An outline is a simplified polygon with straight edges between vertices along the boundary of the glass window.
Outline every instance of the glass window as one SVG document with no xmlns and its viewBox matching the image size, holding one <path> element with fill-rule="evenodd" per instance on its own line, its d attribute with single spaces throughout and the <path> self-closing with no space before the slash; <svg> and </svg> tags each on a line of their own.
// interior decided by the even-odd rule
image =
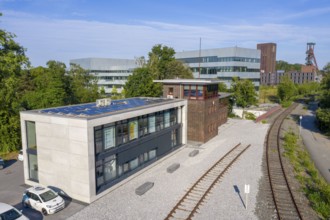
<svg viewBox="0 0 330 220">
<path fill-rule="evenodd" d="M 129 171 L 129 164 L 128 163 L 124 163 L 123 166 L 123 172 L 125 173 Z"/>
<path fill-rule="evenodd" d="M 177 110 L 175 109 L 171 109 L 170 114 L 170 122 L 171 126 L 176 124 L 177 122 Z"/>
<path fill-rule="evenodd" d="M 175 147 L 177 144 L 177 129 L 173 130 L 172 129 L 171 136 L 171 141 L 172 147 Z"/>
<path fill-rule="evenodd" d="M 125 143 L 128 141 L 128 127 L 127 123 L 126 123 L 122 125 L 122 142 Z"/>
<path fill-rule="evenodd" d="M 138 166 L 138 158 L 136 158 L 130 161 L 130 170 L 133 170 L 137 168 Z"/>
<path fill-rule="evenodd" d="M 37 148 L 36 135 L 36 131 L 35 122 L 30 121 L 26 121 L 26 125 L 27 139 L 27 147 L 30 148 L 35 149 Z"/>
<path fill-rule="evenodd" d="M 155 115 L 149 115 L 148 119 L 148 123 L 149 133 L 151 133 L 155 132 L 156 128 L 155 130 L 155 120 L 156 122 L 155 118 Z"/>
<path fill-rule="evenodd" d="M 113 126 L 111 127 L 104 128 L 104 149 L 107 149 L 115 147 L 115 129 Z"/>
<path fill-rule="evenodd" d="M 122 165 L 118 165 L 118 176 L 121 176 L 123 172 L 123 168 Z"/>
<path fill-rule="evenodd" d="M 129 139 L 132 140 L 137 138 L 138 136 L 138 124 L 137 120 L 132 120 L 134 121 L 130 121 L 129 124 Z"/>
<path fill-rule="evenodd" d="M 150 150 L 149 153 L 149 158 L 150 160 L 156 157 L 156 149 L 152 150 Z"/>
<path fill-rule="evenodd" d="M 156 131 L 159 131 L 163 129 L 164 127 L 164 116 L 163 118 L 164 113 L 162 112 L 157 112 L 156 115 Z"/>
<path fill-rule="evenodd" d="M 190 86 L 188 85 L 184 85 L 184 96 L 189 96 Z"/>
<path fill-rule="evenodd" d="M 196 97 L 196 87 L 194 84 L 192 87 L 191 85 L 190 93 L 190 97 Z"/>
<path fill-rule="evenodd" d="M 170 112 L 168 109 L 166 112 L 165 110 L 164 116 L 165 128 L 169 127 L 170 125 Z"/>
<path fill-rule="evenodd" d="M 101 184 L 102 186 L 104 182 L 103 173 L 102 161 L 97 161 L 96 164 L 96 175 L 97 187 L 101 186 Z"/>
<path fill-rule="evenodd" d="M 95 148 L 96 154 L 101 153 L 103 150 L 102 132 L 101 128 L 97 128 L 100 130 L 95 130 Z M 95 129 L 97 129 L 96 127 Z"/>
<path fill-rule="evenodd" d="M 38 180 L 38 166 L 37 155 L 29 154 L 28 155 L 29 171 L 29 178 L 32 180 Z"/>
<path fill-rule="evenodd" d="M 148 152 L 145 152 L 144 155 L 144 161 L 148 161 L 149 159 L 149 157 Z"/>
<path fill-rule="evenodd" d="M 116 159 L 111 159 L 111 160 L 105 163 L 104 166 L 104 175 L 105 181 L 108 181 L 113 179 L 116 178 Z"/>
<path fill-rule="evenodd" d="M 203 86 L 199 85 L 198 87 L 198 91 L 197 96 L 199 97 L 203 97 Z"/>
<path fill-rule="evenodd" d="M 148 134 L 148 120 L 147 116 L 143 116 L 139 118 L 139 124 L 138 122 L 139 128 L 139 136 L 143 136 Z"/>
</svg>

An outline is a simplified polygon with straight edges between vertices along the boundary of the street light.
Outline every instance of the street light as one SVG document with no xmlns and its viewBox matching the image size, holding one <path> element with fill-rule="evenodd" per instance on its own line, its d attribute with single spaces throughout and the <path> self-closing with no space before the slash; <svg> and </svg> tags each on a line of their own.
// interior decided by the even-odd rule
<svg viewBox="0 0 330 220">
<path fill-rule="evenodd" d="M 302 115 L 299 116 L 300 121 L 299 134 L 300 136 L 301 134 L 301 127 Z"/>
</svg>

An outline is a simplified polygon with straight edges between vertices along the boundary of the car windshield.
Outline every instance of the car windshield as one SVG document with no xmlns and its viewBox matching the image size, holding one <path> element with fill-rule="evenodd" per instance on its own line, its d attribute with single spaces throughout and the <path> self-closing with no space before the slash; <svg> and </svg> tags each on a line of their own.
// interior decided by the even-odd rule
<svg viewBox="0 0 330 220">
<path fill-rule="evenodd" d="M 0 214 L 0 219 L 10 220 L 14 220 L 22 216 L 22 213 L 18 212 L 17 210 L 13 208 L 14 209 L 11 209 L 5 212 Z"/>
<path fill-rule="evenodd" d="M 49 190 L 41 194 L 40 195 L 41 199 L 45 202 L 49 201 L 57 197 L 57 193 L 56 195 L 53 191 Z"/>
</svg>

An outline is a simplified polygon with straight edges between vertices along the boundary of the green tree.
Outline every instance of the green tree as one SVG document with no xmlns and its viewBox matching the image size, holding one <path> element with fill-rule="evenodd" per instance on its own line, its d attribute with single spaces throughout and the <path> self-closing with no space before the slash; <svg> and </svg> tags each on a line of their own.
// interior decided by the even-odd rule
<svg viewBox="0 0 330 220">
<path fill-rule="evenodd" d="M 53 61 L 49 61 L 47 64 L 48 68 L 42 67 L 33 68 L 30 70 L 31 78 L 31 84 L 33 84 L 31 91 L 27 91 L 23 98 L 27 105 L 27 109 L 31 109 L 46 108 L 51 107 L 62 106 L 70 102 L 71 99 L 70 96 L 71 95 L 69 78 L 66 74 L 66 67 L 64 63 Z"/>
<path fill-rule="evenodd" d="M 277 61 L 276 64 L 276 69 L 279 70 L 284 70 L 285 72 L 293 70 L 298 71 L 302 70 L 301 69 L 301 64 L 289 64 L 288 62 L 280 60 L 281 61 Z"/>
<path fill-rule="evenodd" d="M 292 98 L 296 95 L 297 91 L 297 90 L 294 84 L 290 78 L 286 75 L 284 75 L 281 79 L 280 83 L 278 86 L 278 91 L 277 89 L 278 96 L 280 100 L 280 102 L 288 102 L 292 101 Z"/>
<path fill-rule="evenodd" d="M 22 110 L 22 104 L 20 100 L 23 91 L 20 91 L 21 86 L 19 85 L 21 76 L 25 69 L 29 67 L 29 61 L 25 54 L 25 49 L 17 43 L 14 39 L 16 36 L 0 28 L 0 152 L 8 152 L 19 148 L 21 142 L 20 135 L 20 126 L 19 111 Z M 2 16 L 1 12 L 0 16 Z"/>
<path fill-rule="evenodd" d="M 252 105 L 256 105 L 257 103 L 257 95 L 253 84 L 252 81 L 245 79 L 241 80 L 236 77 L 234 77 L 231 86 L 231 90 L 233 93 L 233 97 L 237 106 L 244 108 L 248 107 Z"/>
<path fill-rule="evenodd" d="M 184 64 L 180 61 L 176 60 L 171 60 L 173 61 L 169 61 L 166 66 L 166 73 L 165 75 L 166 79 L 173 79 L 177 78 L 186 79 L 192 79 L 193 77 L 192 73 L 189 67 Z"/>
<path fill-rule="evenodd" d="M 175 56 L 174 58 L 175 53 L 174 49 L 170 47 L 164 46 L 160 44 L 154 46 L 149 54 L 149 59 L 148 66 L 154 75 L 153 78 L 156 79 L 161 80 L 167 78 L 167 75 L 168 63 L 175 60 Z"/>
<path fill-rule="evenodd" d="M 228 89 L 225 83 L 224 82 L 220 82 L 218 85 L 218 91 L 221 92 L 228 92 Z"/>
<path fill-rule="evenodd" d="M 113 86 L 112 90 L 111 91 L 111 99 L 118 100 L 116 99 L 121 99 L 125 97 L 124 94 L 125 93 L 119 93 L 116 86 Z"/>
<path fill-rule="evenodd" d="M 150 69 L 147 67 L 141 67 L 143 68 L 138 68 L 134 70 L 132 75 L 129 76 L 127 81 L 124 87 L 125 93 L 126 98 L 133 97 L 159 97 L 162 93 L 162 89 L 160 84 L 156 83 L 153 82 L 153 74 L 151 74 Z"/>
<path fill-rule="evenodd" d="M 68 104 L 74 104 L 92 102 L 101 96 L 100 95 L 98 91 L 97 80 L 95 76 L 88 74 L 88 71 L 75 64 L 71 64 L 70 69 L 70 70 L 67 74 L 68 79 L 70 83 L 68 90 L 69 90 L 68 94 L 70 95 Z"/>
</svg>

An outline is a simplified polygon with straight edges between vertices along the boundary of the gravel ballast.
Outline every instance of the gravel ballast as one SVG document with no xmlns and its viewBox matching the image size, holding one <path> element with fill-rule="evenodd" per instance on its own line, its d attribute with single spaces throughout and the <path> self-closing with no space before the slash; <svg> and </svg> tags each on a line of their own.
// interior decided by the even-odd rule
<svg viewBox="0 0 330 220">
<path fill-rule="evenodd" d="M 245 120 L 229 119 L 227 123 L 219 127 L 219 135 L 204 144 L 197 146 L 188 144 L 175 151 L 135 174 L 123 181 L 112 187 L 112 191 L 74 215 L 69 219 L 164 219 L 175 205 L 200 176 L 204 174 L 209 168 L 232 148 L 239 143 L 246 146 L 251 143 L 251 146 L 232 166 L 217 185 L 211 192 L 198 212 L 193 219 L 258 219 L 254 212 L 256 205 L 256 200 L 258 189 L 258 183 L 262 175 L 262 167 L 261 169 L 264 142 L 269 124 L 257 124 L 252 121 Z M 147 182 L 155 183 L 151 189 L 140 196 L 135 194 L 135 189 L 139 186 Z M 172 173 L 167 173 L 167 168 L 175 163 L 180 164 L 180 168 Z M 248 196 L 247 210 L 246 207 L 246 195 L 243 190 L 245 184 L 250 184 L 250 192 Z M 188 154 L 194 150 L 198 150 L 200 152 L 192 158 Z"/>
</svg>

